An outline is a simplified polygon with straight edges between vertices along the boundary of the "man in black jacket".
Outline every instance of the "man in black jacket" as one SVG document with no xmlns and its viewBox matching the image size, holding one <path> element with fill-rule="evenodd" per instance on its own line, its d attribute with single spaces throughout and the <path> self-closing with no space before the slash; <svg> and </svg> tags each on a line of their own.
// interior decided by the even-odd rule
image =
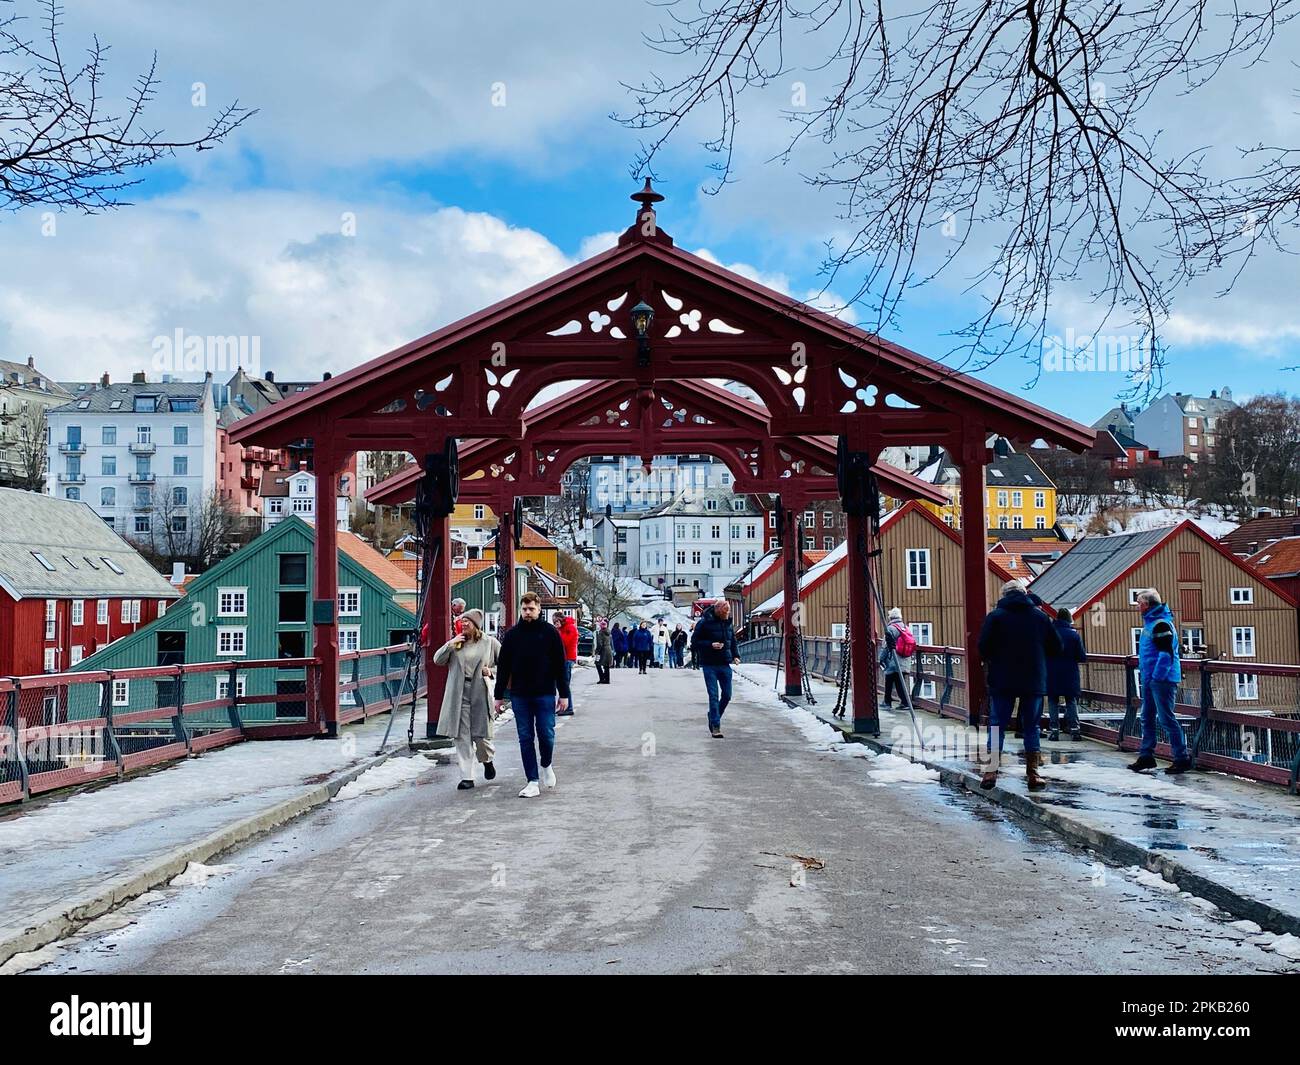
<svg viewBox="0 0 1300 1065">
<path fill-rule="evenodd" d="M 566 708 L 570 695 L 566 674 L 564 645 L 556 628 L 541 619 L 540 600 L 534 592 L 527 592 L 520 599 L 520 620 L 506 632 L 502 640 L 496 670 L 495 694 L 497 714 L 502 711 L 508 690 L 516 725 L 527 782 L 518 795 L 525 798 L 539 796 L 539 755 L 540 759 L 540 778 L 549 789 L 557 785 L 552 765 L 555 736 L 556 713 Z"/>
<path fill-rule="evenodd" d="M 1007 728 L 1011 722 L 1013 709 L 1018 701 L 1026 762 L 1028 787 L 1034 790 L 1047 786 L 1038 773 L 1040 754 L 1039 729 L 1043 698 L 1047 691 L 1047 658 L 1063 653 L 1061 639 L 1046 615 L 1026 592 L 1024 582 L 1012 580 L 1004 584 L 998 606 L 986 616 L 979 638 L 979 652 L 987 667 L 990 713 L 988 744 L 990 759 L 981 780 L 981 788 L 989 789 L 995 785 Z M 995 733 L 997 741 L 997 755 L 992 754 Z"/>
<path fill-rule="evenodd" d="M 740 662 L 734 630 L 730 621 L 730 604 L 725 599 L 705 611 L 695 626 L 691 636 L 692 651 L 703 672 L 709 700 L 708 718 L 710 733 L 713 738 L 723 738 L 720 721 L 732 695 L 732 664 Z"/>
</svg>

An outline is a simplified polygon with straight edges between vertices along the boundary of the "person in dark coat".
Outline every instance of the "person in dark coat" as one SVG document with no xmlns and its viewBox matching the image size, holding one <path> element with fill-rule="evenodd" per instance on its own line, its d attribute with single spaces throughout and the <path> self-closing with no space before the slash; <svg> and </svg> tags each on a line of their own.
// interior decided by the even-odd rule
<svg viewBox="0 0 1300 1065">
<path fill-rule="evenodd" d="M 678 624 L 671 636 L 670 643 L 670 650 L 676 668 L 683 668 L 685 664 L 685 650 L 689 640 L 689 635 L 680 623 Z"/>
<path fill-rule="evenodd" d="M 1040 760 L 1039 724 L 1043 698 L 1047 691 L 1047 660 L 1062 653 L 1061 639 L 1053 625 L 1026 592 L 1023 582 L 1011 579 L 1002 588 L 1003 593 L 995 609 L 986 616 L 978 642 L 978 649 L 987 669 L 990 710 L 988 745 L 990 759 L 981 780 L 981 788 L 992 788 L 996 782 L 1007 728 L 1011 725 L 1013 710 L 1018 704 L 1020 725 L 1023 732 L 1028 786 L 1035 790 L 1046 786 L 1038 771 Z M 997 736 L 997 755 L 993 756 L 993 738 Z"/>
<path fill-rule="evenodd" d="M 612 642 L 606 621 L 602 620 L 598 626 L 594 643 L 594 660 L 598 676 L 597 684 L 611 684 L 610 670 L 613 657 Z"/>
<path fill-rule="evenodd" d="M 630 640 L 632 653 L 641 674 L 645 674 L 653 650 L 653 636 L 647 622 L 642 621 L 638 627 L 632 630 Z"/>
<path fill-rule="evenodd" d="M 708 721 L 711 737 L 722 739 L 721 720 L 732 694 L 732 665 L 741 662 L 730 613 L 730 603 L 725 599 L 706 609 L 694 627 L 691 638 L 691 646 L 703 673 L 709 702 Z"/>
<path fill-rule="evenodd" d="M 1088 659 L 1080 635 L 1072 626 L 1072 614 L 1067 608 L 1057 610 L 1054 626 L 1062 644 L 1062 654 L 1048 659 L 1048 705 L 1050 729 L 1049 740 L 1056 742 L 1059 738 L 1058 717 L 1060 700 L 1064 700 L 1066 729 L 1074 741 L 1082 739 L 1077 707 L 1077 700 L 1081 692 L 1080 664 Z"/>
<path fill-rule="evenodd" d="M 619 623 L 615 622 L 610 633 L 613 655 L 613 668 L 622 668 L 628 649 L 628 633 Z"/>
</svg>

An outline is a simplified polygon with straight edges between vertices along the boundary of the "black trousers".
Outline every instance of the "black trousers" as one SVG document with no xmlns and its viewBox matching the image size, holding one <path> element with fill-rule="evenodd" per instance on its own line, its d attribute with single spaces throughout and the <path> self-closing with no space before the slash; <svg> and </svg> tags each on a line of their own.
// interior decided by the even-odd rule
<svg viewBox="0 0 1300 1065">
<path fill-rule="evenodd" d="M 595 662 L 596 669 L 598 674 L 598 684 L 606 684 L 610 683 L 610 665 L 603 659 L 598 657 Z"/>
<path fill-rule="evenodd" d="M 647 651 L 637 651 L 636 655 L 639 667 L 639 672 L 644 675 L 647 671 L 647 666 L 651 656 L 651 652 Z"/>
</svg>

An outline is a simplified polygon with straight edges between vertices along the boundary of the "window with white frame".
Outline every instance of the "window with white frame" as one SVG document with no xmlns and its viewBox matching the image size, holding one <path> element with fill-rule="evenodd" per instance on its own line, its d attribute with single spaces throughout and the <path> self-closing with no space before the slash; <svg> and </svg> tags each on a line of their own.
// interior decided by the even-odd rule
<svg viewBox="0 0 1300 1065">
<path fill-rule="evenodd" d="M 357 617 L 361 615 L 361 587 L 341 587 L 338 593 L 338 611 L 340 617 Z"/>
<path fill-rule="evenodd" d="M 75 665 L 81 662 L 83 658 L 83 649 L 82 645 L 72 645 L 70 649 L 70 665 Z"/>
<path fill-rule="evenodd" d="M 1253 587 L 1232 587 L 1230 590 L 1230 602 L 1234 605 L 1253 604 Z"/>
<path fill-rule="evenodd" d="M 305 498 L 294 498 L 292 501 L 292 509 L 294 513 L 313 513 L 314 500 L 311 496 Z"/>
<path fill-rule="evenodd" d="M 57 600 L 47 599 L 45 602 L 45 640 L 55 639 L 56 630 L 56 620 Z"/>
<path fill-rule="evenodd" d="M 474 520 L 484 520 L 486 509 L 484 504 L 476 504 L 474 507 Z"/>
<path fill-rule="evenodd" d="M 360 651 L 361 635 L 361 627 L 356 625 L 341 626 L 338 627 L 339 639 L 339 652 Z"/>
<path fill-rule="evenodd" d="M 1139 652 L 1140 640 L 1143 630 L 1141 627 L 1133 627 L 1131 630 L 1131 654 L 1137 656 Z"/>
<path fill-rule="evenodd" d="M 1023 507 L 1023 493 L 1020 491 L 1014 491 L 1012 494 L 1012 506 L 1018 508 Z"/>
<path fill-rule="evenodd" d="M 165 615 L 167 607 L 167 600 L 159 600 L 157 604 L 157 617 L 161 618 Z"/>
<path fill-rule="evenodd" d="M 768 511 L 768 523 L 769 529 L 775 529 L 777 526 L 777 516 L 775 511 Z"/>
<path fill-rule="evenodd" d="M 835 538 L 832 536 L 825 536 L 823 539 L 823 549 L 829 551 L 833 550 L 835 546 Z"/>
<path fill-rule="evenodd" d="M 1255 657 L 1255 628 L 1248 626 L 1239 626 L 1232 629 L 1233 647 L 1234 657 Z"/>
<path fill-rule="evenodd" d="M 803 526 L 808 529 L 815 528 L 816 522 L 816 512 L 811 510 L 803 512 Z"/>
<path fill-rule="evenodd" d="M 129 705 L 129 701 L 130 681 L 122 679 L 114 679 L 112 682 L 113 686 L 112 693 L 112 705 L 115 707 L 124 707 Z"/>
<path fill-rule="evenodd" d="M 934 646 L 933 624 L 928 622 L 909 622 L 908 627 L 918 646 Z M 919 691 L 920 697 L 933 700 L 936 696 L 936 685 L 933 679 L 927 678 L 922 681 Z M 921 665 L 920 658 L 918 654 L 917 667 Z"/>
<path fill-rule="evenodd" d="M 910 589 L 927 589 L 931 587 L 930 566 L 930 549 L 908 549 L 906 554 L 907 576 L 906 586 Z"/>
<path fill-rule="evenodd" d="M 1004 490 L 998 490 L 996 496 L 996 505 L 999 507 L 1004 508 L 1008 506 L 1008 492 Z"/>
<path fill-rule="evenodd" d="M 217 613 L 218 617 L 247 616 L 247 587 L 219 587 L 217 591 Z"/>
<path fill-rule="evenodd" d="M 217 699 L 225 699 L 229 697 L 229 676 L 219 676 L 217 679 Z M 246 674 L 236 674 L 236 697 L 241 698 L 245 696 L 246 692 Z"/>
<path fill-rule="evenodd" d="M 283 507 L 284 499 L 272 497 L 267 500 L 269 514 L 279 514 L 283 513 Z"/>
<path fill-rule="evenodd" d="M 246 655 L 246 627 L 217 627 L 217 655 Z"/>
<path fill-rule="evenodd" d="M 1259 699 L 1258 680 L 1258 675 L 1238 673 L 1235 677 L 1236 696 L 1238 700 L 1255 700 Z"/>
<path fill-rule="evenodd" d="M 1036 509 L 1044 509 L 1046 505 L 1046 494 L 1042 491 L 1036 491 L 1034 503 Z"/>
<path fill-rule="evenodd" d="M 96 624 L 107 625 L 109 620 L 109 601 L 105 599 L 97 600 L 96 615 Z"/>
<path fill-rule="evenodd" d="M 55 672 L 55 662 L 56 650 L 53 648 L 44 648 L 43 663 L 44 672 L 49 673 Z"/>
<path fill-rule="evenodd" d="M 1003 529 L 1007 529 L 1009 526 L 1009 520 L 1007 515 L 1004 514 L 999 516 L 998 521 L 998 528 Z"/>
<path fill-rule="evenodd" d="M 677 553 L 677 565 L 686 565 L 686 550 L 679 550 Z"/>
<path fill-rule="evenodd" d="M 768 544 L 768 550 L 776 550 L 779 546 L 779 537 L 769 537 Z"/>
<path fill-rule="evenodd" d="M 734 566 L 740 564 L 741 554 L 739 551 L 731 551 L 731 564 Z"/>
<path fill-rule="evenodd" d="M 84 624 L 84 600 L 77 599 L 72 601 L 71 614 L 71 624 L 74 626 L 80 626 Z"/>
<path fill-rule="evenodd" d="M 716 570 L 722 567 L 722 551 L 713 551 L 711 554 L 711 561 L 710 568 Z"/>
<path fill-rule="evenodd" d="M 1205 640 L 1203 627 L 1195 626 L 1189 626 L 1181 629 L 1181 641 L 1184 655 L 1199 655 L 1205 651 Z"/>
<path fill-rule="evenodd" d="M 1128 588 L 1128 601 L 1129 605 L 1136 605 L 1138 601 L 1138 595 L 1146 589 L 1140 588 Z"/>
<path fill-rule="evenodd" d="M 137 624 L 141 619 L 141 600 L 135 599 L 130 601 L 130 621 Z"/>
<path fill-rule="evenodd" d="M 832 639 L 844 639 L 846 634 L 846 625 L 842 622 L 836 622 L 831 624 L 831 631 L 830 635 Z"/>
<path fill-rule="evenodd" d="M 691 565 L 702 565 L 702 554 L 700 550 L 696 550 L 691 552 Z"/>
<path fill-rule="evenodd" d="M 1023 529 L 1023 517 L 1019 514 L 1015 514 L 1012 519 L 1012 527 L 1016 529 Z"/>
<path fill-rule="evenodd" d="M 1047 527 L 1045 516 L 1039 515 L 1035 519 L 1035 528 L 1041 530 Z"/>
</svg>

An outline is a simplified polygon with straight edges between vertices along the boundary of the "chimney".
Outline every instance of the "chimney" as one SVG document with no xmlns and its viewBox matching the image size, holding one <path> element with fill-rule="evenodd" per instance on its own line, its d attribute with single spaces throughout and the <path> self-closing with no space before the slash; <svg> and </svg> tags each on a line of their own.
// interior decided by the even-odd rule
<svg viewBox="0 0 1300 1065">
<path fill-rule="evenodd" d="M 1210 393 L 1210 399 L 1218 399 L 1218 393 L 1216 389 L 1212 389 Z"/>
<path fill-rule="evenodd" d="M 1107 426 L 1107 430 L 1114 433 L 1117 429 L 1117 425 L 1114 423 L 1109 423 Z"/>
<path fill-rule="evenodd" d="M 172 566 L 172 572 L 170 582 L 175 586 L 180 586 L 184 583 L 184 579 L 186 574 L 186 567 L 184 562 L 174 562 Z"/>
<path fill-rule="evenodd" d="M 265 375 L 265 379 L 267 382 L 274 383 L 275 381 L 274 370 L 268 370 Z"/>
<path fill-rule="evenodd" d="M 34 357 L 30 355 L 27 358 L 27 365 L 29 369 L 34 369 Z"/>
<path fill-rule="evenodd" d="M 143 371 L 138 371 L 133 373 L 132 378 L 132 384 L 143 384 L 147 383 L 146 373 Z"/>
<path fill-rule="evenodd" d="M 108 372 L 106 372 L 101 375 L 100 384 L 101 388 L 108 389 L 110 386 L 110 376 Z"/>
<path fill-rule="evenodd" d="M 322 376 L 322 381 L 329 381 L 332 377 L 332 373 L 328 371 L 325 371 Z"/>
</svg>

